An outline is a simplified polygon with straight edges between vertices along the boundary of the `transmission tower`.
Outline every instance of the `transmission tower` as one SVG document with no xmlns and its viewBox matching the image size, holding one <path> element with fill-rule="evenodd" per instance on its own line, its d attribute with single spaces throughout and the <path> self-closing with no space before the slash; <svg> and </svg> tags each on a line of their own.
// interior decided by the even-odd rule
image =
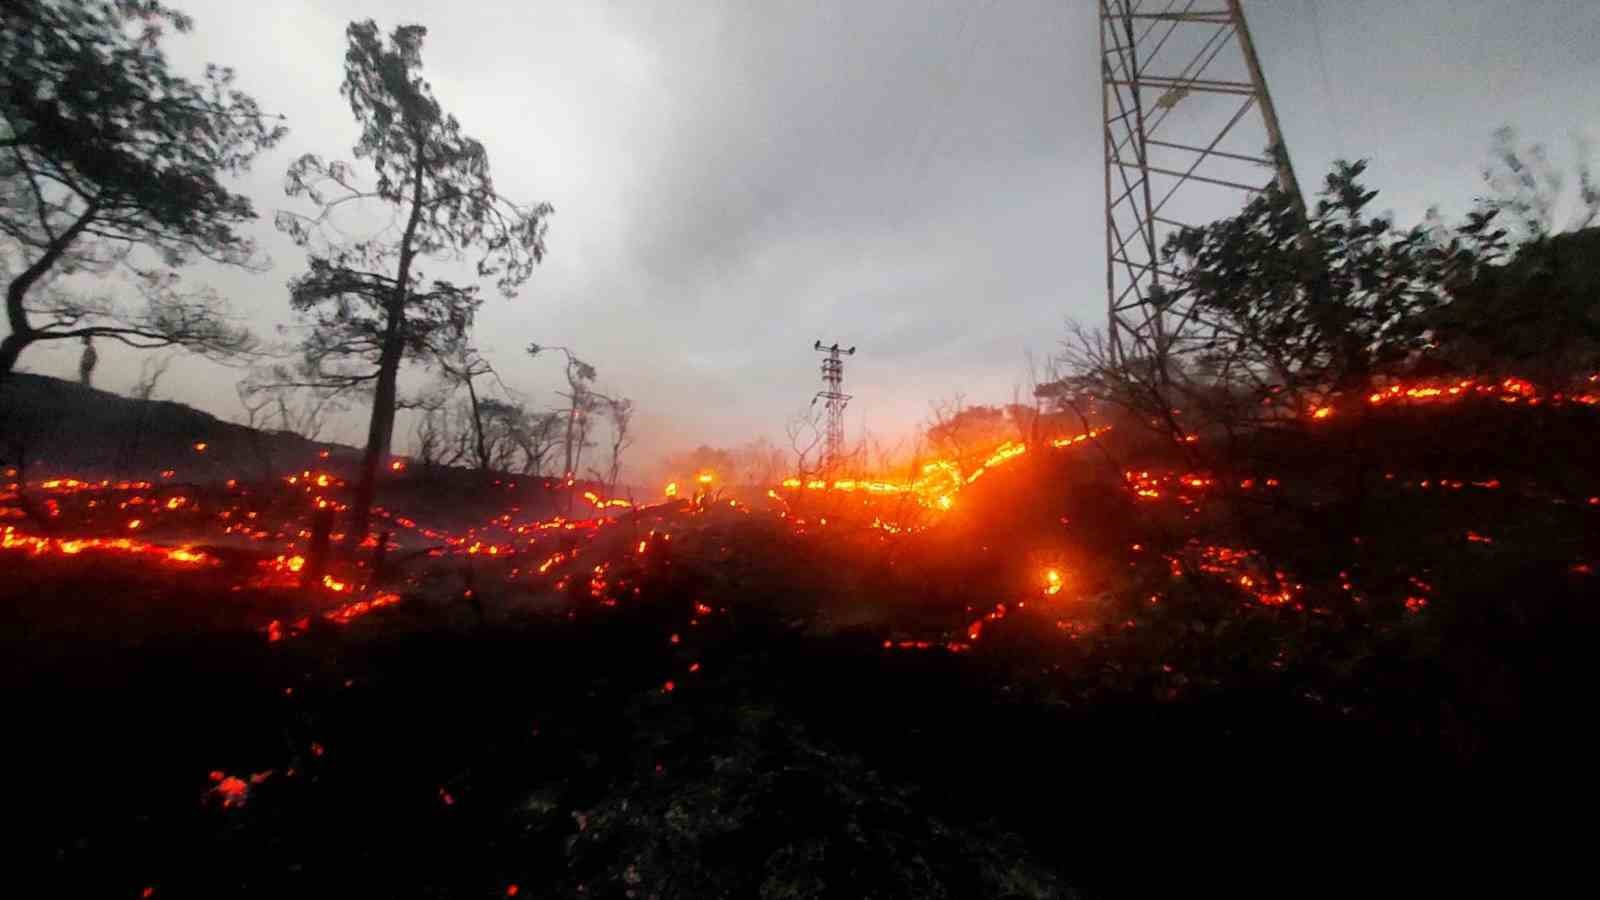
<svg viewBox="0 0 1600 900">
<path fill-rule="evenodd" d="M 1175 278 L 1160 254 L 1167 237 L 1187 226 L 1198 226 L 1233 212 L 1276 181 L 1304 215 L 1304 205 L 1239 0 L 1100 0 L 1105 170 L 1107 282 L 1110 349 L 1114 359 L 1168 357 L 1202 348 L 1222 336 L 1222 330 L 1184 302 L 1156 304 L 1157 287 Z"/>
<path fill-rule="evenodd" d="M 819 340 L 814 343 L 814 350 L 826 354 L 821 365 L 823 389 L 816 394 L 812 402 L 814 406 L 818 400 L 826 400 L 826 423 L 824 437 L 824 450 L 820 465 L 823 472 L 830 473 L 834 471 L 844 456 L 844 410 L 852 396 L 842 393 L 844 355 L 854 355 L 856 348 L 841 349 L 837 343 L 825 347 Z"/>
</svg>

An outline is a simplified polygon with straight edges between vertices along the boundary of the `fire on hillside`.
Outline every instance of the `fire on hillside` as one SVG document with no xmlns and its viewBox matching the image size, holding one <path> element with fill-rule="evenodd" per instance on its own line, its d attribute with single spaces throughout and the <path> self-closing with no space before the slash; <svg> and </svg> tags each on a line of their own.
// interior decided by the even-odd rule
<svg viewBox="0 0 1600 900">
<path fill-rule="evenodd" d="M 991 473 L 1011 467 L 1018 459 L 1090 446 L 1111 432 L 1106 424 L 1077 434 L 998 445 L 967 469 L 952 458 L 921 463 L 916 479 L 792 477 L 768 488 L 758 505 L 722 495 L 714 472 L 704 472 L 666 485 L 660 502 L 636 504 L 625 498 L 607 498 L 570 480 L 545 483 L 570 491 L 591 516 L 530 516 L 515 502 L 464 528 L 419 521 L 420 512 L 375 509 L 386 530 L 306 578 L 317 513 L 346 510 L 350 486 L 334 473 L 307 468 L 268 484 L 231 479 L 220 485 L 183 484 L 169 468 L 160 482 L 92 480 L 62 476 L 33 482 L 10 481 L 0 493 L 0 549 L 9 554 L 86 559 L 109 553 L 176 571 L 217 569 L 224 553 L 250 555 L 251 566 L 235 571 L 239 587 L 308 592 L 323 619 L 342 625 L 399 602 L 402 594 L 379 583 L 395 579 L 367 558 L 387 553 L 391 569 L 399 558 L 503 561 L 506 580 L 523 583 L 542 578 L 560 592 L 580 578 L 592 598 L 614 604 L 642 558 L 696 516 L 711 512 L 776 518 L 796 540 L 819 533 L 877 535 L 879 541 L 900 540 L 962 515 L 960 497 Z M 1263 606 L 1304 609 L 1305 586 L 1294 574 L 1275 569 L 1256 548 L 1189 542 L 1162 548 L 1161 557 L 1175 579 L 1194 572 L 1220 577 Z M 1084 585 L 1061 567 L 1044 567 L 1017 576 L 1032 589 L 1001 599 L 967 626 L 939 636 L 885 642 L 885 647 L 965 649 L 1007 611 L 1049 608 L 1056 626 L 1070 633 L 1083 626 L 1070 612 Z M 1168 505 L 1192 513 L 1220 493 L 1286 491 L 1274 473 L 1259 473 L 1224 484 L 1211 472 L 1139 468 L 1121 472 L 1122 485 L 1136 503 Z M 1540 396 L 1527 380 L 1461 380 L 1388 386 L 1363 399 L 1372 410 L 1410 403 L 1433 405 L 1472 398 L 1527 405 L 1600 402 L 1596 394 Z M 1500 491 L 1498 478 L 1401 477 L 1385 475 L 1404 491 Z M 1315 428 L 1340 418 L 1341 402 L 1334 399 L 1305 414 Z M 1406 607 L 1414 612 L 1427 606 L 1427 573 L 1416 573 Z M 304 629 L 304 616 L 298 626 L 273 619 L 262 630 L 273 641 Z M 1495 539 L 1483 530 L 1462 529 L 1461 539 L 1488 544 Z M 1145 547 L 1134 543 L 1128 551 L 1131 566 L 1149 558 Z M 1359 597 L 1360 590 L 1344 577 L 1340 589 Z M 1589 560 L 1572 560 L 1573 572 L 1588 572 Z M 601 540 L 607 533 L 627 531 L 626 540 Z M 345 537 L 335 530 L 325 537 L 336 544 Z M 397 478 L 406 470 L 402 460 L 393 461 Z M 1587 497 L 1587 503 L 1600 509 L 1600 497 Z"/>
</svg>

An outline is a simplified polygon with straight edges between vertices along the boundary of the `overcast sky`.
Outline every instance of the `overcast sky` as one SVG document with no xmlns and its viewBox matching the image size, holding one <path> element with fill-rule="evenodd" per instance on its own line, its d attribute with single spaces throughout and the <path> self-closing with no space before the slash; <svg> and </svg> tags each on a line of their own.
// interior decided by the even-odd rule
<svg viewBox="0 0 1600 900">
<path fill-rule="evenodd" d="M 930 402 L 963 390 L 971 401 L 1002 402 L 1024 378 L 1024 352 L 1048 357 L 1071 316 L 1097 324 L 1104 311 L 1103 209 L 1097 28 L 1094 0 L 615 1 L 172 0 L 197 20 L 194 35 L 173 42 L 173 57 L 191 73 L 205 59 L 232 66 L 265 109 L 286 113 L 292 133 L 238 184 L 263 214 L 253 231 L 276 265 L 263 276 L 196 268 L 186 278 L 219 286 L 265 332 L 289 320 L 285 282 L 304 265 L 303 255 L 271 227 L 287 164 L 305 151 L 347 159 L 357 128 L 339 93 L 345 26 L 352 18 L 426 25 L 425 71 L 444 107 L 487 147 L 497 186 L 512 199 L 553 203 L 548 258 L 514 301 L 492 296 L 478 319 L 478 342 L 509 384 L 540 404 L 553 403 L 559 363 L 524 357 L 527 342 L 569 345 L 599 368 L 601 385 L 638 401 L 643 455 L 767 436 L 783 445 L 783 423 L 816 390 L 815 338 L 860 346 L 846 371 L 851 427 L 894 438 L 927 417 Z M 1600 134 L 1600 2 L 1573 0 L 1247 0 L 1245 7 L 1297 170 L 1309 192 L 1338 156 L 1368 156 L 1379 205 L 1409 223 L 1435 202 L 1451 215 L 1469 207 L 1494 127 L 1509 123 L 1570 162 L 1572 133 Z M 235 418 L 234 373 L 190 359 L 177 363 L 157 394 Z M 124 391 L 138 372 L 138 356 L 103 349 L 98 386 Z M 23 367 L 59 375 L 73 371 L 77 347 L 27 351 Z"/>
</svg>

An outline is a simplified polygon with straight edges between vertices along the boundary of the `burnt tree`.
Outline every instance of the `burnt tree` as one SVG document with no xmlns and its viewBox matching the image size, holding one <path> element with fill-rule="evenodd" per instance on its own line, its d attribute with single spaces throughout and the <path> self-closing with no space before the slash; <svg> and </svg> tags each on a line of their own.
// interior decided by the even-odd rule
<svg viewBox="0 0 1600 900">
<path fill-rule="evenodd" d="M 364 457 L 348 531 L 352 545 L 366 538 L 378 478 L 393 439 L 399 369 L 406 359 L 427 362 L 451 354 L 465 343 L 479 305 L 478 288 L 438 279 L 425 280 L 418 262 L 475 255 L 477 277 L 494 278 L 502 294 L 511 298 L 544 256 L 549 204 L 519 205 L 496 192 L 483 144 L 463 134 L 457 120 L 444 112 L 422 75 L 421 48 L 426 29 L 415 25 L 399 26 L 385 39 L 370 19 L 349 25 L 343 93 L 362 129 L 353 156 L 370 161 L 376 180 L 366 184 L 352 164 L 305 154 L 290 167 L 285 184 L 288 196 L 308 199 L 317 209 L 313 216 L 280 211 L 276 225 L 309 252 L 308 270 L 291 282 L 291 305 L 312 325 L 303 347 L 306 367 L 318 383 L 348 390 L 371 390 L 372 408 Z M 366 205 L 386 206 L 403 225 L 398 238 L 386 229 L 366 240 L 351 240 L 329 221 L 335 210 Z"/>
</svg>

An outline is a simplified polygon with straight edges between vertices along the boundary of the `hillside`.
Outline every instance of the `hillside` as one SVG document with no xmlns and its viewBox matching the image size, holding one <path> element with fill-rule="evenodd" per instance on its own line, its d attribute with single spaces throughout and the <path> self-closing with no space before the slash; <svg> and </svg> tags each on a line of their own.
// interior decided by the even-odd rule
<svg viewBox="0 0 1600 900">
<path fill-rule="evenodd" d="M 154 479 L 170 469 L 179 480 L 196 483 L 218 482 L 240 477 L 265 478 L 314 465 L 337 471 L 355 465 L 360 450 L 339 444 L 312 442 L 289 432 L 257 430 L 223 420 L 181 403 L 159 400 L 143 401 L 48 376 L 17 373 L 0 390 L 0 456 L 8 466 L 23 464 L 30 478 L 66 475 L 79 478 Z"/>
</svg>

